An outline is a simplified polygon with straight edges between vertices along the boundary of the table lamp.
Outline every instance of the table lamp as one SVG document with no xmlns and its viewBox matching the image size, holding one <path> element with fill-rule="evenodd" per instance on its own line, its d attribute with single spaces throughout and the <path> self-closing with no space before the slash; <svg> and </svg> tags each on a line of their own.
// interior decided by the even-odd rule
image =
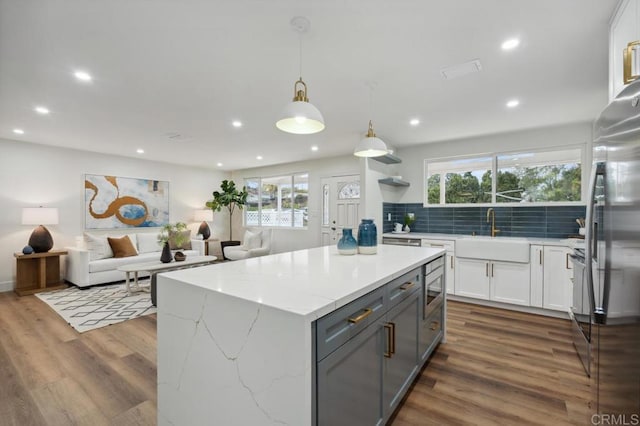
<svg viewBox="0 0 640 426">
<path fill-rule="evenodd" d="M 43 225 L 55 225 L 59 223 L 58 208 L 49 208 L 39 207 L 37 208 L 23 208 L 22 213 L 22 225 L 38 225 L 31 234 L 28 244 L 32 247 L 35 253 L 41 253 L 48 252 L 53 246 L 53 240 L 51 234 Z"/>
<path fill-rule="evenodd" d="M 213 220 L 213 211 L 210 209 L 199 209 L 194 211 L 194 217 L 195 221 L 202 221 L 202 222 L 198 230 L 198 234 L 201 234 L 204 240 L 207 240 L 211 234 L 210 229 L 207 222 Z"/>
</svg>

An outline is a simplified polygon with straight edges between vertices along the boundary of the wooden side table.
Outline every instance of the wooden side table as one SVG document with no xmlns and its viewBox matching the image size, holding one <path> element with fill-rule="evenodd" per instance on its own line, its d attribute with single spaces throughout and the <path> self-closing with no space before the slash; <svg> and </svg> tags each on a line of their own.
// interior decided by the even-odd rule
<svg viewBox="0 0 640 426">
<path fill-rule="evenodd" d="M 16 282 L 14 291 L 20 296 L 29 295 L 39 292 L 50 291 L 68 287 L 60 277 L 60 256 L 68 254 L 65 250 L 52 250 L 45 253 L 35 253 L 26 255 L 21 253 L 13 253 L 17 260 Z"/>
</svg>

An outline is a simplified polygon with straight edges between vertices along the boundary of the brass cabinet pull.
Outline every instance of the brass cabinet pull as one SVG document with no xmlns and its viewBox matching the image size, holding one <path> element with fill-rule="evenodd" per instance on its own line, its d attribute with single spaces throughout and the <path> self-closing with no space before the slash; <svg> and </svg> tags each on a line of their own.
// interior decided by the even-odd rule
<svg viewBox="0 0 640 426">
<path fill-rule="evenodd" d="M 451 255 L 450 259 L 450 263 L 451 269 L 454 269 L 453 255 L 452 257 Z"/>
<path fill-rule="evenodd" d="M 414 286 L 415 284 L 415 282 L 411 281 L 409 282 L 407 282 L 400 286 L 399 288 L 404 291 Z"/>
<path fill-rule="evenodd" d="M 485 264 L 486 268 L 485 267 L 486 271 L 485 271 L 486 273 L 487 278 L 489 275 L 488 270 L 489 264 L 487 263 Z"/>
<path fill-rule="evenodd" d="M 386 333 L 387 343 L 385 352 L 384 353 L 384 357 L 389 358 L 391 358 L 393 353 L 391 348 L 392 334 L 392 328 L 391 323 L 384 324 L 384 326 Z"/>
<path fill-rule="evenodd" d="M 635 47 L 640 45 L 640 40 L 639 40 L 628 43 L 626 48 L 623 51 L 623 81 L 625 85 L 637 79 L 640 75 L 632 75 L 632 67 Z"/>
<path fill-rule="evenodd" d="M 494 265 L 492 262 L 491 267 L 491 277 L 494 277 Z"/>
<path fill-rule="evenodd" d="M 392 325 L 391 326 L 391 333 L 392 335 L 390 352 L 392 355 L 395 354 L 395 346 L 396 348 L 395 342 L 396 338 L 395 327 L 395 323 L 392 322 L 388 324 Z"/>
<path fill-rule="evenodd" d="M 570 268 L 569 261 L 570 253 L 566 253 L 566 269 L 570 269 L 569 270 L 573 268 Z"/>
<path fill-rule="evenodd" d="M 432 330 L 436 330 L 439 326 L 440 322 L 438 321 L 433 321 L 431 324 L 430 329 Z"/>
<path fill-rule="evenodd" d="M 351 323 L 357 323 L 361 321 L 367 317 L 372 314 L 373 310 L 369 308 L 365 308 L 363 313 L 354 318 L 349 317 L 348 320 Z"/>
<path fill-rule="evenodd" d="M 539 250 L 539 264 L 542 265 L 542 263 L 543 257 L 542 259 L 543 250 L 541 250 L 543 249 Z"/>
</svg>

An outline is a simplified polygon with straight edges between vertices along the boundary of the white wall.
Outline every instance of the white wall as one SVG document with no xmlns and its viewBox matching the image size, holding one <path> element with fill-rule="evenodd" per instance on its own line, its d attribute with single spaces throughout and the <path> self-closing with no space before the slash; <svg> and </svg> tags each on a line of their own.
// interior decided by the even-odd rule
<svg viewBox="0 0 640 426">
<path fill-rule="evenodd" d="M 402 175 L 404 180 L 410 182 L 410 187 L 402 193 L 399 202 L 408 203 L 423 203 L 423 182 L 424 160 L 436 158 L 479 154 L 481 153 L 504 152 L 545 148 L 579 144 L 586 144 L 586 156 L 584 161 L 582 181 L 587 183 L 590 170 L 591 158 L 592 122 L 583 122 L 551 127 L 533 129 L 520 131 L 426 144 L 398 149 L 396 155 L 402 159 L 402 163 L 398 167 L 398 174 Z M 396 202 L 392 197 L 386 197 L 383 201 Z M 585 184 L 582 191 L 586 191 Z"/>
<path fill-rule="evenodd" d="M 254 177 L 267 177 L 285 175 L 300 172 L 309 172 L 309 216 L 307 229 L 290 229 L 274 228 L 272 242 L 272 252 L 277 253 L 320 246 L 321 242 L 320 233 L 321 211 L 321 178 L 353 174 L 360 174 L 360 159 L 352 155 L 320 159 L 259 168 L 247 169 L 232 172 L 232 176 L 237 185 L 243 186 L 245 178 Z M 242 214 L 234 215 L 234 238 L 242 239 L 243 233 Z"/>
<path fill-rule="evenodd" d="M 204 207 L 204 203 L 212 197 L 212 192 L 219 188 L 221 180 L 228 177 L 227 173 L 205 169 L 75 150 L 50 147 L 36 144 L 0 139 L 0 207 L 0 290 L 12 290 L 15 277 L 15 265 L 14 252 L 20 252 L 27 243 L 34 226 L 21 226 L 22 207 L 42 206 L 59 208 L 60 224 L 48 226 L 54 240 L 54 248 L 62 248 L 75 245 L 75 236 L 82 236 L 84 225 L 84 174 L 101 174 L 128 177 L 146 178 L 170 182 L 170 221 L 186 221 L 195 234 L 198 224 L 193 221 L 193 209 Z M 211 237 L 226 239 L 227 225 L 224 213 L 215 213 Z"/>
</svg>

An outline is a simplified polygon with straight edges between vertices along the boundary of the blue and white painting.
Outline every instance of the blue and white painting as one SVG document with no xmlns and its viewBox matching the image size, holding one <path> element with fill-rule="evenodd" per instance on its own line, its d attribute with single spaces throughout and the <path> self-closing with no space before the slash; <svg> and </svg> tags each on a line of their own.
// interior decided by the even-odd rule
<svg viewBox="0 0 640 426">
<path fill-rule="evenodd" d="M 159 227 L 169 223 L 169 182 L 165 181 L 87 174 L 84 181 L 85 195 L 85 229 L 107 229 L 141 227 Z"/>
</svg>

